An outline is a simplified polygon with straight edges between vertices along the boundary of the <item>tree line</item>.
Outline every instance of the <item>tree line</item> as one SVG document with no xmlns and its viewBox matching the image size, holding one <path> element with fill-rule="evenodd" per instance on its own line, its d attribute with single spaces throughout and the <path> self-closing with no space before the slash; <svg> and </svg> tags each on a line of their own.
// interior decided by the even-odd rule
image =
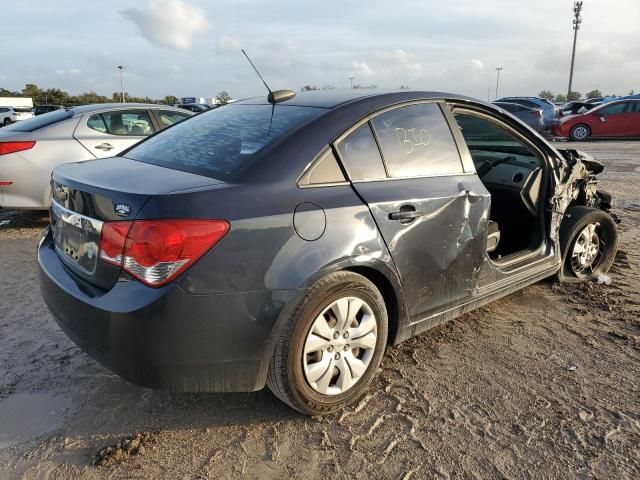
<svg viewBox="0 0 640 480">
<path fill-rule="evenodd" d="M 26 84 L 24 88 L 20 91 L 13 91 L 0 87 L 0 97 L 27 97 L 32 98 L 34 105 L 38 105 L 51 104 L 56 105 L 71 106 L 100 103 L 117 103 L 121 102 L 121 92 L 115 92 L 109 97 L 98 94 L 92 91 L 82 93 L 78 95 L 70 95 L 69 93 L 58 88 L 51 88 L 43 89 L 34 84 Z M 135 103 L 141 103 L 173 105 L 179 103 L 179 98 L 173 95 L 168 95 L 160 99 L 154 99 L 147 96 L 143 97 L 130 96 L 126 91 L 124 94 L 126 102 Z M 219 104 L 227 104 L 231 99 L 230 95 L 225 91 L 221 91 L 215 98 Z"/>
<path fill-rule="evenodd" d="M 576 91 L 571 91 L 568 95 L 560 94 L 555 94 L 549 90 L 543 90 L 537 95 L 541 98 L 547 99 L 553 102 L 557 102 L 580 101 L 583 97 L 581 93 Z M 595 89 L 585 94 L 584 98 L 587 100 L 596 98 L 607 97 L 618 97 L 615 94 L 603 95 L 599 89 Z M 636 93 L 632 89 L 629 95 L 633 95 Z"/>
</svg>

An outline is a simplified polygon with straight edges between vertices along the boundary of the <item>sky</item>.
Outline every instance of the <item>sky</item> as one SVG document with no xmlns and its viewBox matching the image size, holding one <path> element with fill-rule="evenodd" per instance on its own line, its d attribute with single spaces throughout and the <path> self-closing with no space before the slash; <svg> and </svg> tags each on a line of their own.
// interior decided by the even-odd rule
<svg viewBox="0 0 640 480">
<path fill-rule="evenodd" d="M 20 91 L 29 82 L 44 88 L 60 88 L 74 95 L 88 90 L 109 96 L 120 88 L 117 65 L 125 65 L 125 90 L 135 96 L 213 96 L 225 89 L 235 98 L 264 94 L 265 89 L 239 50 L 244 47 L 272 89 L 288 88 L 298 90 L 305 85 L 349 87 L 351 75 L 355 84 L 394 88 L 405 85 L 415 89 L 446 91 L 486 99 L 495 97 L 496 67 L 501 66 L 500 95 L 535 95 L 543 89 L 566 94 L 573 33 L 571 26 L 573 1 L 565 0 L 449 0 L 341 1 L 261 0 L 211 1 L 199 0 L 19 0 L 0 1 L 0 21 L 3 41 L 0 50 L 0 87 Z M 583 93 L 598 88 L 605 94 L 625 95 L 631 90 L 640 91 L 640 0 L 584 0 L 582 25 L 579 33 L 573 89 Z"/>
</svg>

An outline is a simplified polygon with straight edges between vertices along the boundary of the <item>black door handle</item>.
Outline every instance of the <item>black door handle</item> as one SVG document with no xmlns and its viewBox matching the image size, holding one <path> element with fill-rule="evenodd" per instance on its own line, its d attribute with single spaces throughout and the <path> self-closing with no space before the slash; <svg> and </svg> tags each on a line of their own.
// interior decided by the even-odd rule
<svg viewBox="0 0 640 480">
<path fill-rule="evenodd" d="M 398 220 L 402 221 L 413 220 L 423 215 L 422 212 L 417 211 L 413 210 L 409 210 L 405 211 L 394 212 L 389 214 L 389 220 Z"/>
</svg>

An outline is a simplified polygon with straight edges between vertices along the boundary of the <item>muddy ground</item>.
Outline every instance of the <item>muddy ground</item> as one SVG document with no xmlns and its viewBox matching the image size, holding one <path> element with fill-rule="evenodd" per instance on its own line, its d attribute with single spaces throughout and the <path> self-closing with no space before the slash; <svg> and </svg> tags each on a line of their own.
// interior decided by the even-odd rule
<svg viewBox="0 0 640 480">
<path fill-rule="evenodd" d="M 139 478 L 193 479 L 206 478 L 368 478 L 600 478 L 623 479 L 640 478 L 640 252 L 640 142 L 592 142 L 578 146 L 605 162 L 608 168 L 601 176 L 601 185 L 615 195 L 615 212 L 620 218 L 620 251 L 611 273 L 612 285 L 558 286 L 546 280 L 388 350 L 380 375 L 360 404 L 340 413 L 321 418 L 305 418 L 282 405 L 267 390 L 249 394 L 175 394 L 149 390 L 128 384 L 85 355 L 58 329 L 40 298 L 33 250 L 46 216 L 0 210 L 0 478 L 48 479 Z M 95 453 L 126 438 L 120 449 L 104 450 L 94 467 Z M 142 449 L 130 448 L 135 439 L 146 439 Z"/>
</svg>

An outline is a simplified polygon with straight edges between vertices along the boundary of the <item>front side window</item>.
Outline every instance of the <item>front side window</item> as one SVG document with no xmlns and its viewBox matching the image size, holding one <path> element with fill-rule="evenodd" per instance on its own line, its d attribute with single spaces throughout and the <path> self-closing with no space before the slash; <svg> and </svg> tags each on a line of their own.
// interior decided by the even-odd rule
<svg viewBox="0 0 640 480">
<path fill-rule="evenodd" d="M 147 136 L 153 134 L 154 130 L 147 112 L 143 110 L 138 110 L 134 111 L 124 111 L 106 112 L 92 115 L 87 122 L 87 126 L 94 130 L 112 135 L 123 136 Z"/>
<path fill-rule="evenodd" d="M 158 134 L 128 151 L 126 156 L 134 160 L 207 176 L 221 180 L 228 180 L 241 170 L 257 152 L 323 113 L 323 109 L 316 108 L 278 105 L 274 107 L 267 105 L 234 104 L 223 108 L 207 111 Z"/>
<path fill-rule="evenodd" d="M 502 163 L 508 163 L 521 166 L 531 170 L 541 165 L 541 161 L 533 150 L 518 137 L 506 128 L 482 116 L 465 113 L 456 113 L 455 117 L 473 159 L 476 169 L 479 173 L 488 171 Z"/>
<path fill-rule="evenodd" d="M 434 175 L 463 174 L 463 169 L 459 153 L 452 134 L 439 105 L 434 103 L 412 105 L 391 110 L 376 116 L 372 121 L 381 148 L 384 161 L 390 177 L 399 178 Z"/>
<path fill-rule="evenodd" d="M 377 144 L 370 127 L 368 123 L 364 123 L 339 142 L 337 146 L 337 150 L 352 181 L 365 181 L 383 179 L 387 177 Z"/>
<path fill-rule="evenodd" d="M 618 104 L 611 105 L 603 108 L 599 111 L 600 115 L 614 115 L 621 114 L 625 112 L 627 107 L 627 103 L 616 103 Z"/>
</svg>

